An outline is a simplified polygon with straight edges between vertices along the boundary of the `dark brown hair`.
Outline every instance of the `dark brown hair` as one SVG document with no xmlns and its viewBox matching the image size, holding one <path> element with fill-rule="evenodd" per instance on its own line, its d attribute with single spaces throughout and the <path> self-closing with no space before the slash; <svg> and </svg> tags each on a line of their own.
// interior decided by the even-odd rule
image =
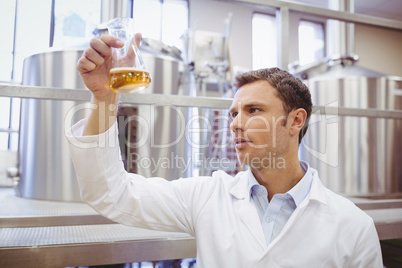
<svg viewBox="0 0 402 268">
<path fill-rule="evenodd" d="M 267 81 L 270 85 L 276 89 L 277 96 L 281 99 L 286 116 L 292 111 L 299 108 L 303 108 L 307 113 L 307 117 L 304 125 L 299 135 L 299 145 L 308 128 L 308 123 L 312 110 L 312 104 L 310 92 L 306 85 L 299 79 L 295 77 L 286 71 L 278 68 L 270 68 L 264 69 L 256 70 L 240 74 L 236 76 L 233 86 L 238 89 L 243 86 L 260 80 Z M 284 124 L 286 124 L 285 120 Z"/>
</svg>

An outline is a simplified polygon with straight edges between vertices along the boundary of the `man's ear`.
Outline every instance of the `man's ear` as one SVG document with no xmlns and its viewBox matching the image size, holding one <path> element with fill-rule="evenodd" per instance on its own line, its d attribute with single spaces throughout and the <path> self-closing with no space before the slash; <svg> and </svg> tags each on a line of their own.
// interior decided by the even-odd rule
<svg viewBox="0 0 402 268">
<path fill-rule="evenodd" d="M 293 111 L 292 110 L 290 119 L 291 119 L 290 131 L 290 135 L 299 135 L 299 134 L 303 127 L 307 118 L 307 113 L 304 108 L 299 108 Z"/>
</svg>

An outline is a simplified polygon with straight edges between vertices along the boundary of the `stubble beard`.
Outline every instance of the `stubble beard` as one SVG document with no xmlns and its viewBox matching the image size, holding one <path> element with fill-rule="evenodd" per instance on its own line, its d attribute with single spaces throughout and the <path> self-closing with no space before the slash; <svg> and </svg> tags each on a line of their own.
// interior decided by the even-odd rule
<svg viewBox="0 0 402 268">
<path fill-rule="evenodd" d="M 237 152 L 238 159 L 241 167 L 247 166 L 254 170 L 273 169 L 286 169 L 286 159 L 282 153 L 274 151 L 268 151 L 255 155 L 253 155 L 247 152 L 243 152 L 239 151 L 241 152 Z"/>
</svg>

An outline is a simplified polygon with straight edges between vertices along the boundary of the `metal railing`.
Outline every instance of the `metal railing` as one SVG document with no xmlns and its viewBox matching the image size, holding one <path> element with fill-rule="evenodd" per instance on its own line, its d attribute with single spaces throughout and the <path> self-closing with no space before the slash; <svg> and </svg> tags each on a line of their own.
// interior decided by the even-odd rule
<svg viewBox="0 0 402 268">
<path fill-rule="evenodd" d="M 120 94 L 120 105 L 124 106 L 141 105 L 177 106 L 182 107 L 196 107 L 203 108 L 228 109 L 232 103 L 232 99 L 228 98 L 196 97 L 177 95 L 153 94 L 137 93 L 131 94 Z M 32 86 L 0 85 L 0 96 L 10 97 L 42 99 L 57 100 L 88 101 L 92 98 L 89 90 L 77 89 L 69 89 L 45 87 Z M 402 110 L 386 110 L 367 108 L 367 109 L 343 107 L 325 106 L 313 106 L 313 113 L 317 113 L 330 115 L 364 117 L 392 119 L 402 120 Z"/>
</svg>

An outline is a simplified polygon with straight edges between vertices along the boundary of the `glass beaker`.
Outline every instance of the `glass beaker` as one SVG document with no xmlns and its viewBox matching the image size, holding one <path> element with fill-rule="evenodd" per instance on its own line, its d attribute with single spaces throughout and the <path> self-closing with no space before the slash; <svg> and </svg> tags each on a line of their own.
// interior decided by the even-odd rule
<svg viewBox="0 0 402 268">
<path fill-rule="evenodd" d="M 139 51 L 135 41 L 134 22 L 132 18 L 116 18 L 109 21 L 106 26 L 107 26 L 109 34 L 118 38 L 124 42 L 124 46 L 121 48 L 112 48 L 112 59 L 113 65 L 110 71 L 110 79 L 109 81 L 111 90 L 120 93 L 127 93 L 133 91 L 138 91 L 147 88 L 151 82 L 151 78 Z"/>
</svg>

